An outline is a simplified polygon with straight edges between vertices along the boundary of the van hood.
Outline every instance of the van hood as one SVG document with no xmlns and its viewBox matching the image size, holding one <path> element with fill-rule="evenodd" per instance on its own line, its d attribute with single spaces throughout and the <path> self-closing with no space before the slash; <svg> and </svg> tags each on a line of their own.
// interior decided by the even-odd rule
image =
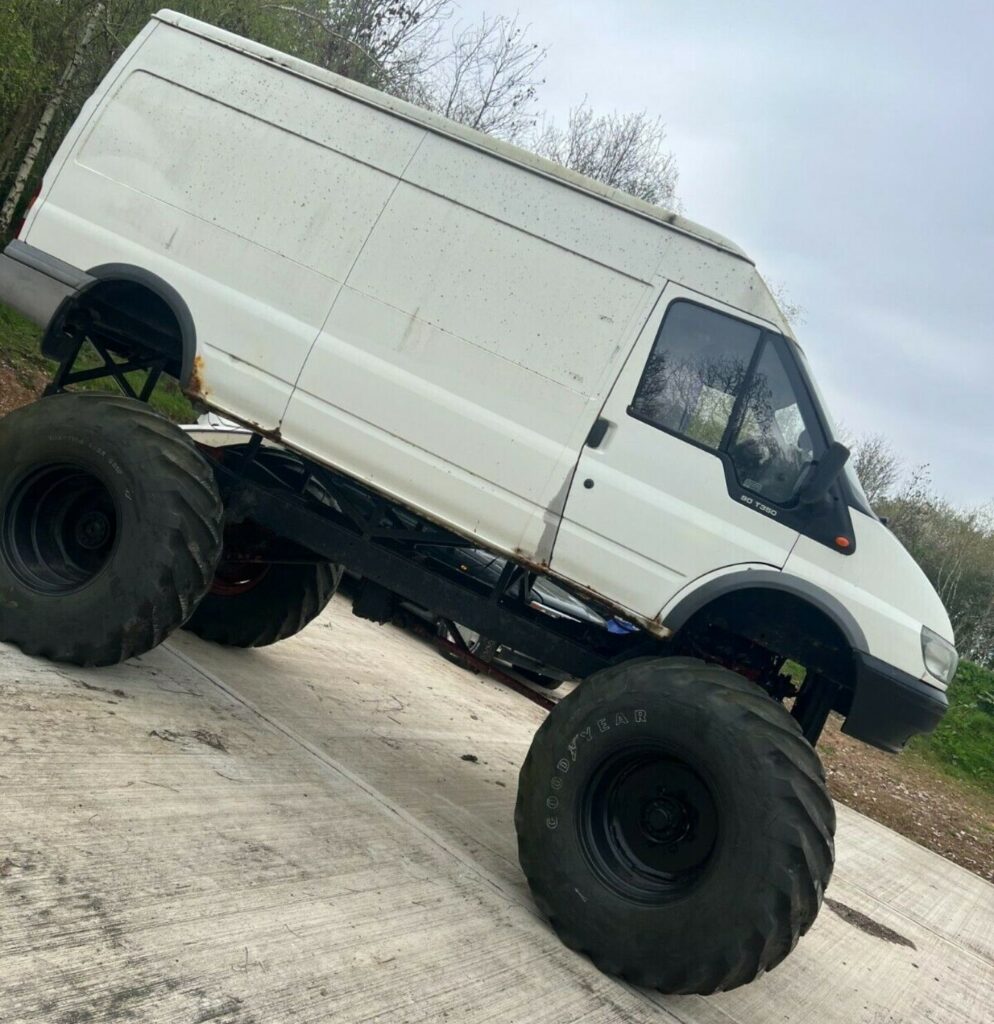
<svg viewBox="0 0 994 1024">
<path fill-rule="evenodd" d="M 954 634 L 949 616 L 937 592 L 922 569 L 893 532 L 879 520 L 853 512 L 853 524 L 856 538 L 857 554 L 852 560 L 856 569 L 855 583 L 930 629 L 948 641 L 954 644 Z"/>
</svg>

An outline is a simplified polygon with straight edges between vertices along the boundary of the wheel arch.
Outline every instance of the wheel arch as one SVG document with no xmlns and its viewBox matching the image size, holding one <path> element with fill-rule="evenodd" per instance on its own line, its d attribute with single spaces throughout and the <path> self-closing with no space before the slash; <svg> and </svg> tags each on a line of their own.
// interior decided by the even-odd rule
<svg viewBox="0 0 994 1024">
<path fill-rule="evenodd" d="M 106 263 L 88 270 L 86 282 L 63 301 L 45 330 L 42 341 L 42 352 L 51 359 L 62 360 L 68 349 L 70 328 L 74 319 L 80 316 L 94 318 L 119 337 L 110 347 L 119 349 L 128 347 L 121 339 L 130 335 L 139 351 L 150 349 L 166 358 L 166 372 L 177 379 L 184 389 L 193 381 L 197 344 L 196 326 L 188 305 L 176 288 L 159 276 L 144 268 L 124 263 Z"/>
<path fill-rule="evenodd" d="M 678 633 L 695 615 L 713 602 L 728 595 L 750 591 L 772 591 L 782 593 L 808 605 L 822 614 L 838 629 L 853 649 L 867 651 L 865 634 L 853 614 L 835 597 L 809 581 L 774 570 L 755 570 L 751 569 L 733 572 L 707 581 L 680 600 L 663 618 L 662 624 L 674 634 Z"/>
<path fill-rule="evenodd" d="M 766 647 L 830 677 L 850 688 L 854 683 L 856 653 L 868 650 L 865 634 L 852 613 L 835 597 L 808 581 L 773 570 L 747 570 L 733 572 L 706 582 L 685 597 L 664 616 L 664 625 L 671 630 L 677 642 L 706 628 L 716 626 Z"/>
</svg>

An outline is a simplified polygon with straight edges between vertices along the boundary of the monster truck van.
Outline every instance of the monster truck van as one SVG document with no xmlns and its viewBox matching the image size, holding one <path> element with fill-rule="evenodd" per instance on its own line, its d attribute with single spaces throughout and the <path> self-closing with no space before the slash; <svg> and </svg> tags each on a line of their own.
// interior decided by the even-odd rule
<svg viewBox="0 0 994 1024">
<path fill-rule="evenodd" d="M 670 992 L 713 992 L 743 984 L 781 962 L 815 918 L 833 867 L 834 812 L 814 745 L 831 709 L 843 715 L 847 734 L 892 752 L 940 720 L 957 660 L 949 618 L 929 582 L 866 502 L 790 328 L 747 255 L 718 234 L 452 122 L 206 24 L 164 10 L 150 21 L 89 100 L 48 170 L 21 232 L 0 260 L 0 298 L 44 324 L 43 352 L 59 364 L 46 397 L 0 422 L 0 637 L 39 657 L 102 666 L 148 651 L 182 625 L 225 645 L 265 645 L 296 633 L 328 603 L 344 566 L 362 578 L 353 610 L 375 620 L 395 594 L 584 679 L 541 725 L 521 771 L 516 815 L 520 860 L 537 902 L 564 941 L 607 971 Z M 204 449 L 144 404 L 161 374 L 172 376 L 198 405 L 251 428 L 250 441 Z M 535 579 L 549 576 L 595 608 L 641 627 L 624 636 L 535 613 L 527 597 Z M 430 546 L 491 550 L 507 563 L 490 586 L 424 556 Z M 73 385 L 106 376 L 124 395 L 73 394 Z M 788 658 L 805 668 L 800 688 L 783 670 Z"/>
</svg>

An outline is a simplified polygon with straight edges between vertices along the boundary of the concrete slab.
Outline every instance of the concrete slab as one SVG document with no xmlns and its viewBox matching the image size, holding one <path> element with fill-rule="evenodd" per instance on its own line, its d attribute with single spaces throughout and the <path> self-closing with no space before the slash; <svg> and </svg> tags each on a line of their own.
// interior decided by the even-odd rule
<svg viewBox="0 0 994 1024">
<path fill-rule="evenodd" d="M 146 657 L 115 669 L 85 671 L 47 665 L 0 645 L 0 1021 L 64 1024 L 123 1021 L 242 1024 L 289 1021 L 658 1022 L 991 1022 L 994 1015 L 994 887 L 867 819 L 840 807 L 839 860 L 828 907 L 788 961 L 752 986 L 715 997 L 664 997 L 615 982 L 563 947 L 534 910 L 516 863 L 513 812 L 517 770 L 543 711 L 519 695 L 456 667 L 404 632 L 355 620 L 340 600 L 299 638 L 265 651 L 228 651 L 182 635 Z"/>
</svg>

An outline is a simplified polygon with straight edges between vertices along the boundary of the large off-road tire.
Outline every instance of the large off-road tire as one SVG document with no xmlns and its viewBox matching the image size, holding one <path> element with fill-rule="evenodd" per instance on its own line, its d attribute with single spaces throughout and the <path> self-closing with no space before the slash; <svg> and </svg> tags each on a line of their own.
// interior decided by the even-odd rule
<svg viewBox="0 0 994 1024">
<path fill-rule="evenodd" d="M 537 902 L 567 946 L 587 954 L 602 970 L 669 993 L 712 993 L 745 984 L 782 961 L 816 917 L 833 868 L 835 815 L 819 759 L 788 713 L 757 686 L 730 671 L 690 659 L 641 659 L 595 674 L 560 702 L 539 729 L 521 771 L 516 812 L 520 862 Z"/>
<path fill-rule="evenodd" d="M 184 627 L 206 640 L 226 646 L 249 648 L 267 646 L 295 635 L 323 611 L 335 593 L 342 574 L 341 568 L 330 564 L 240 566 L 221 562 L 211 589 Z"/>
<path fill-rule="evenodd" d="M 59 394 L 16 411 L 0 421 L 0 640 L 16 643 L 28 654 L 85 666 L 112 665 L 154 648 L 187 619 L 210 585 L 221 550 L 222 506 L 212 469 L 181 430 L 138 401 L 106 395 Z"/>
<path fill-rule="evenodd" d="M 262 556 L 268 543 L 277 538 L 249 522 L 232 525 L 226 532 L 224 551 L 209 592 L 186 623 L 185 628 L 206 640 L 225 646 L 247 648 L 268 646 L 295 635 L 322 612 L 336 592 L 342 576 L 342 567 L 328 563 L 292 564 L 239 562 L 229 557 L 236 552 L 253 552 Z M 281 482 L 291 490 L 298 491 L 306 471 L 302 462 L 296 455 L 278 448 L 263 447 L 256 452 L 249 443 L 216 448 L 210 455 L 215 461 L 225 463 L 250 456 L 250 461 L 239 470 L 260 485 L 269 487 Z"/>
</svg>

